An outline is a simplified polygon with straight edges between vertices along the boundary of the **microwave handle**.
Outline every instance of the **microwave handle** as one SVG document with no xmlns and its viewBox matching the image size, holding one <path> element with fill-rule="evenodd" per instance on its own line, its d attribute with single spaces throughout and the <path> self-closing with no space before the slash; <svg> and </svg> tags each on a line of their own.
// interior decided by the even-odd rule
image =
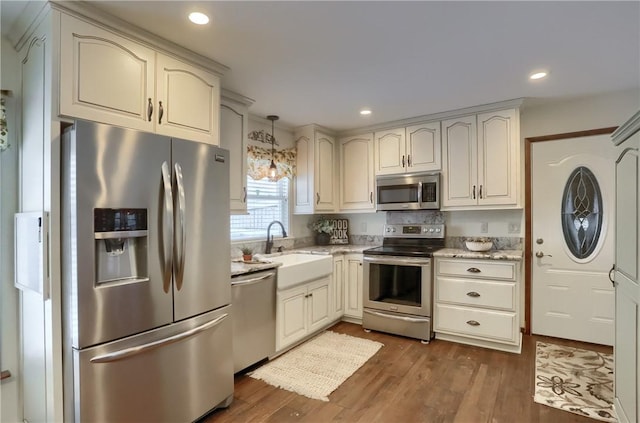
<svg viewBox="0 0 640 423">
<path fill-rule="evenodd" d="M 422 195 L 423 188 L 423 184 L 422 182 L 418 182 L 418 207 L 421 208 L 422 208 L 422 204 L 423 200 Z"/>
</svg>

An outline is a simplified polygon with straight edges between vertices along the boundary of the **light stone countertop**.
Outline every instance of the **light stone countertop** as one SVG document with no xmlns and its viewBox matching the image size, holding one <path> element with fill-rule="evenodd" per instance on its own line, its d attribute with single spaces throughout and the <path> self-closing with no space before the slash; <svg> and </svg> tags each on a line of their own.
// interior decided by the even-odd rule
<svg viewBox="0 0 640 423">
<path fill-rule="evenodd" d="M 523 250 L 492 250 L 485 252 L 476 252 L 463 249 L 449 248 L 444 248 L 433 253 L 433 257 L 448 258 L 455 258 L 478 259 L 498 260 L 515 261 L 521 261 L 523 257 Z"/>
<path fill-rule="evenodd" d="M 330 255 L 357 253 L 362 253 L 363 250 L 376 247 L 372 245 L 348 245 L 311 246 L 288 250 L 281 253 L 275 253 L 267 255 L 262 255 L 268 258 L 275 257 L 286 254 L 303 253 Z M 238 261 L 231 261 L 231 277 L 276 268 L 280 266 L 280 263 L 249 263 Z"/>
</svg>

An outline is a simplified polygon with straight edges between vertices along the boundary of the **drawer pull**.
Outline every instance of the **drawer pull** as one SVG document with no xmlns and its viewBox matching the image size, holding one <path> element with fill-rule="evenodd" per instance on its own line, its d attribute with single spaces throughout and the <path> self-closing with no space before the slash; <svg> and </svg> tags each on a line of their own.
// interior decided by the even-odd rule
<svg viewBox="0 0 640 423">
<path fill-rule="evenodd" d="M 480 297 L 480 294 L 474 291 L 470 291 L 472 292 L 469 292 L 465 295 L 472 297 Z"/>
<path fill-rule="evenodd" d="M 472 326 L 479 326 L 480 324 L 480 323 L 474 320 L 470 320 L 466 322 L 468 324 Z"/>
<path fill-rule="evenodd" d="M 480 269 L 473 267 L 469 268 L 468 267 L 467 271 L 473 273 L 480 273 L 481 271 Z"/>
</svg>

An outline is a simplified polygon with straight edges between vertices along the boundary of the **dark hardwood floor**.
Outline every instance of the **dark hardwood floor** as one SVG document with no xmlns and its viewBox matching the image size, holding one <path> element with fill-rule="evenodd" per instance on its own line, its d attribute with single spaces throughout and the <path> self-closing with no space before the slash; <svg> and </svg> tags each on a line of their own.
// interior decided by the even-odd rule
<svg viewBox="0 0 640 423">
<path fill-rule="evenodd" d="M 359 325 L 340 322 L 329 330 L 382 342 L 385 346 L 329 396 L 329 402 L 314 400 L 272 386 L 244 375 L 236 375 L 234 401 L 228 409 L 215 411 L 202 421 L 208 423 L 239 422 L 401 422 L 515 423 L 522 422 L 543 423 L 596 422 L 590 419 L 538 404 L 533 402 L 535 349 L 536 341 L 549 342 L 611 353 L 613 348 L 538 336 L 524 336 L 522 354 L 514 354 L 437 340 L 426 346 L 415 340 L 376 332 L 365 333 Z"/>
</svg>

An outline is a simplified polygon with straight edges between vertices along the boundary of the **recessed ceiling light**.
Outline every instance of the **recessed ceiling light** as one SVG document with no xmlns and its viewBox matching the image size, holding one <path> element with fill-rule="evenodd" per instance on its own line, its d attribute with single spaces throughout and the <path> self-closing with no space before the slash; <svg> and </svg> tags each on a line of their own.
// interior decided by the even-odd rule
<svg viewBox="0 0 640 423">
<path fill-rule="evenodd" d="M 201 25 L 205 25 L 209 22 L 209 18 L 206 14 L 199 12 L 193 12 L 189 14 L 189 20 L 195 24 Z"/>
<path fill-rule="evenodd" d="M 536 80 L 544 78 L 549 74 L 545 71 L 539 71 L 531 74 L 529 77 L 532 80 Z"/>
<path fill-rule="evenodd" d="M 372 113 L 371 110 L 367 109 L 364 109 L 360 111 L 360 114 L 364 116 L 369 115 Z"/>
</svg>

